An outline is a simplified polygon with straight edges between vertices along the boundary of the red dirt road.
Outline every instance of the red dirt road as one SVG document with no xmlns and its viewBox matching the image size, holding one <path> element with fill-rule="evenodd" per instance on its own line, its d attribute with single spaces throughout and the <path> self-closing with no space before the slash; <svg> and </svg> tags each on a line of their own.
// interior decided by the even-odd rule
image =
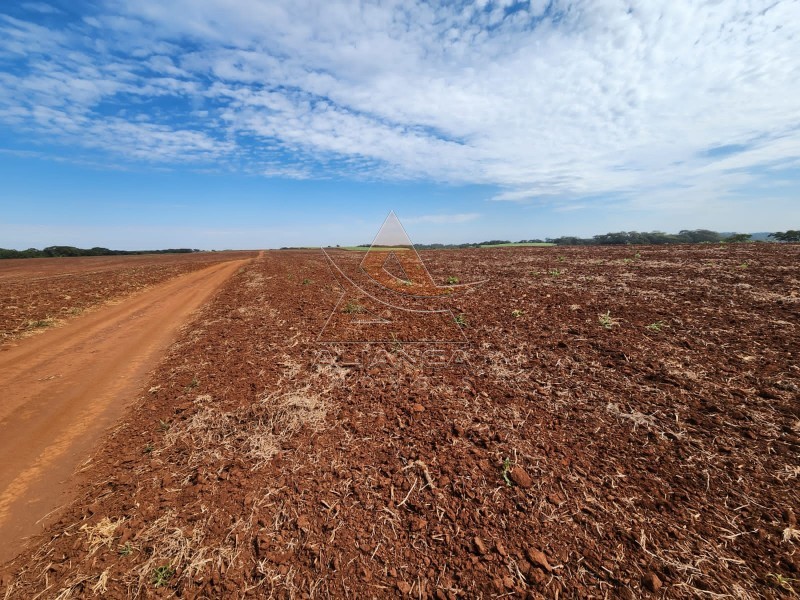
<svg viewBox="0 0 800 600">
<path fill-rule="evenodd" d="M 232 273 L 248 260 L 236 260 L 215 265 L 177 278 L 127 299 L 121 303 L 92 313 L 0 352 L 0 489 L 0 563 L 20 553 L 25 538 L 40 531 L 47 516 L 66 501 L 67 479 L 87 457 L 101 433 L 115 421 L 146 380 L 147 376 L 193 311 L 203 304 Z"/>
</svg>

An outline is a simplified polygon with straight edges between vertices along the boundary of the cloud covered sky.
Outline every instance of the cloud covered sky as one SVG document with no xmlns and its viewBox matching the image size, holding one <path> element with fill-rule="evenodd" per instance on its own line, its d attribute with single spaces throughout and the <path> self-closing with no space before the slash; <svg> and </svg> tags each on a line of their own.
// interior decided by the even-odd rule
<svg viewBox="0 0 800 600">
<path fill-rule="evenodd" d="M 465 3 L 212 0 L 99 0 L 95 2 L 25 2 L 0 4 L 0 173 L 8 183 L 0 192 L 0 247 L 56 243 L 53 237 L 89 244 L 118 227 L 112 241 L 136 247 L 136 236 L 165 246 L 179 240 L 195 247 L 363 242 L 393 208 L 420 241 L 473 241 L 490 237 L 525 238 L 634 229 L 710 228 L 741 231 L 776 230 L 800 223 L 800 1 L 531 0 Z M 193 210 L 207 217 L 185 216 Z"/>
</svg>

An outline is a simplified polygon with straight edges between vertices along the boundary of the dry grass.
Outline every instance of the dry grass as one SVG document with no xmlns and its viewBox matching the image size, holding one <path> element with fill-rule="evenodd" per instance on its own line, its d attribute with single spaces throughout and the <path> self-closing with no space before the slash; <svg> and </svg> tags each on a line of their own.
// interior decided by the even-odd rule
<svg viewBox="0 0 800 600">
<path fill-rule="evenodd" d="M 57 594 L 53 596 L 54 600 L 68 600 L 74 597 L 80 597 L 82 591 L 86 584 L 92 580 L 92 577 L 83 575 L 78 575 L 70 580 L 69 584 L 60 590 Z M 38 600 L 38 595 L 37 597 L 33 600 Z"/>
<path fill-rule="evenodd" d="M 89 555 L 93 554 L 99 549 L 103 547 L 110 547 L 115 537 L 115 533 L 120 524 L 124 522 L 124 518 L 113 520 L 107 517 L 103 517 L 96 525 L 85 524 L 80 527 L 80 531 L 84 532 L 87 538 L 87 543 L 89 550 Z"/>
<path fill-rule="evenodd" d="M 784 542 L 792 542 L 796 540 L 800 541 L 800 530 L 795 529 L 790 526 L 783 530 L 782 538 Z"/>
<path fill-rule="evenodd" d="M 654 429 L 656 428 L 656 421 L 652 416 L 644 414 L 638 411 L 634 410 L 629 413 L 623 412 L 617 404 L 613 403 L 609 403 L 606 408 L 608 413 L 618 418 L 629 420 L 634 424 L 634 429 L 638 426 L 645 426 Z"/>
<path fill-rule="evenodd" d="M 241 550 L 236 533 L 248 524 L 242 519 L 236 520 L 229 530 L 222 544 L 211 545 L 207 540 L 211 522 L 215 519 L 222 519 L 223 515 L 209 514 L 206 519 L 192 526 L 178 526 L 174 511 L 169 511 L 149 525 L 138 537 L 139 543 L 150 550 L 148 558 L 136 566 L 130 573 L 129 590 L 135 587 L 135 596 L 140 595 L 145 588 L 153 583 L 154 574 L 158 569 L 169 568 L 172 574 L 168 577 L 170 585 L 184 578 L 194 579 L 201 573 L 209 569 L 224 570 L 235 561 Z"/>
<path fill-rule="evenodd" d="M 314 433 L 323 427 L 327 413 L 327 403 L 318 395 L 312 392 L 309 386 L 299 391 L 286 394 L 268 394 L 257 403 L 232 411 L 220 411 L 210 395 L 198 396 L 196 403 L 203 406 L 187 420 L 171 427 L 165 437 L 165 448 L 181 443 L 192 449 L 188 464 L 191 467 L 233 456 L 244 456 L 253 463 L 253 468 L 260 468 L 276 454 L 285 440 L 305 427 Z"/>
</svg>

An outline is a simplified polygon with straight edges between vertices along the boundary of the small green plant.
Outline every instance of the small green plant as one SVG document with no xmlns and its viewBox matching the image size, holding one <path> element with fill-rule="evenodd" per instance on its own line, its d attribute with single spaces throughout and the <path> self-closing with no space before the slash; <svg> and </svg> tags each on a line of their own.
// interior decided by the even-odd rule
<svg viewBox="0 0 800 600">
<path fill-rule="evenodd" d="M 447 284 L 452 285 L 460 283 L 458 277 L 453 276 L 449 276 L 447 279 Z"/>
<path fill-rule="evenodd" d="M 565 259 L 563 255 L 559 255 L 557 259 L 560 262 L 564 262 Z"/>
<path fill-rule="evenodd" d="M 351 314 L 360 313 L 364 311 L 363 307 L 356 302 L 350 301 L 345 306 L 342 311 L 347 314 Z"/>
<path fill-rule="evenodd" d="M 309 285 L 313 282 L 310 279 L 306 278 L 302 280 L 302 285 Z"/>
<path fill-rule="evenodd" d="M 516 318 L 520 318 L 524 315 L 524 311 L 523 311 L 519 309 L 513 309 L 511 313 L 512 317 Z"/>
<path fill-rule="evenodd" d="M 558 277 L 562 275 L 562 271 L 559 269 L 552 269 L 549 271 L 549 275 L 552 277 Z"/>
<path fill-rule="evenodd" d="M 412 286 L 413 284 L 414 283 L 410 280 L 402 280 L 402 285 L 407 286 Z"/>
<path fill-rule="evenodd" d="M 467 326 L 467 321 L 465 315 L 461 313 L 454 317 L 455 322 L 460 326 Z"/>
<path fill-rule="evenodd" d="M 133 548 L 130 542 L 127 542 L 123 545 L 119 546 L 118 552 L 120 556 L 128 556 L 132 554 L 133 552 Z"/>
<path fill-rule="evenodd" d="M 159 419 L 159 426 L 161 430 L 165 432 L 169 430 L 171 426 L 171 424 L 167 421 L 166 421 Z"/>
<path fill-rule="evenodd" d="M 143 447 L 143 452 L 144 454 L 148 454 L 152 453 L 154 449 L 154 445 L 152 443 L 148 443 Z"/>
<path fill-rule="evenodd" d="M 163 565 L 156 568 L 153 573 L 152 578 L 152 582 L 155 587 L 163 587 L 167 585 L 169 580 L 174 574 L 174 569 L 168 565 Z"/>
<path fill-rule="evenodd" d="M 656 321 L 656 322 L 646 325 L 646 329 L 656 332 L 661 332 L 662 328 L 666 326 L 662 321 Z"/>
<path fill-rule="evenodd" d="M 601 326 L 607 329 L 611 329 L 613 326 L 618 325 L 618 320 L 611 317 L 610 312 L 611 311 L 607 311 L 607 312 L 598 316 L 598 320 Z"/>
<path fill-rule="evenodd" d="M 635 251 L 634 258 L 637 260 L 641 259 L 641 253 L 637 251 L 636 253 Z"/>
<path fill-rule="evenodd" d="M 744 269 L 748 268 L 748 264 L 746 261 L 739 265 L 738 264 L 738 268 L 743 269 Z"/>
<path fill-rule="evenodd" d="M 509 458 L 505 458 L 502 465 L 501 473 L 503 478 L 505 482 L 508 487 L 512 487 L 513 483 L 510 478 L 510 472 L 512 468 L 511 460 Z"/>
<path fill-rule="evenodd" d="M 796 583 L 798 580 L 786 577 L 780 574 L 770 573 L 765 577 L 769 580 L 773 580 L 776 586 L 794 595 L 795 591 L 791 583 Z"/>
<path fill-rule="evenodd" d="M 541 274 L 540 273 L 540 272 L 535 270 L 531 270 L 529 273 L 530 275 L 535 277 Z"/>
</svg>

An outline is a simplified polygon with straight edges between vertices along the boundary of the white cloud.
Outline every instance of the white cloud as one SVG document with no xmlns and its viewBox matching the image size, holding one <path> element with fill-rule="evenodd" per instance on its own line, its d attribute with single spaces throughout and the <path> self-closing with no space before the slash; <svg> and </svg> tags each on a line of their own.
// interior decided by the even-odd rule
<svg viewBox="0 0 800 600">
<path fill-rule="evenodd" d="M 21 5 L 24 9 L 44 14 L 55 14 L 62 13 L 61 10 L 51 5 L 47 4 L 43 2 L 23 2 Z"/>
<path fill-rule="evenodd" d="M 161 162 L 212 160 L 268 176 L 310 177 L 332 175 L 498 185 L 495 201 L 563 201 L 587 196 L 614 195 L 632 203 L 670 204 L 681 189 L 680 202 L 709 197 L 724 201 L 777 165 L 796 169 L 800 158 L 800 62 L 796 59 L 800 22 L 800 2 L 763 0 L 708 3 L 668 0 L 609 1 L 585 0 L 535 0 L 529 4 L 488 1 L 462 7 L 405 1 L 372 3 L 298 1 L 146 0 L 130 3 L 113 0 L 78 24 L 56 31 L 7 16 L 0 23 L 0 32 L 8 41 L 0 59 L 24 61 L 25 69 L 1 73 L 0 120 L 10 125 L 134 159 Z M 708 154 L 710 148 L 741 144 L 743 151 L 726 156 Z M 89 37 L 80 28 L 97 27 Z M 149 123 L 135 121 L 144 112 Z"/>
</svg>

